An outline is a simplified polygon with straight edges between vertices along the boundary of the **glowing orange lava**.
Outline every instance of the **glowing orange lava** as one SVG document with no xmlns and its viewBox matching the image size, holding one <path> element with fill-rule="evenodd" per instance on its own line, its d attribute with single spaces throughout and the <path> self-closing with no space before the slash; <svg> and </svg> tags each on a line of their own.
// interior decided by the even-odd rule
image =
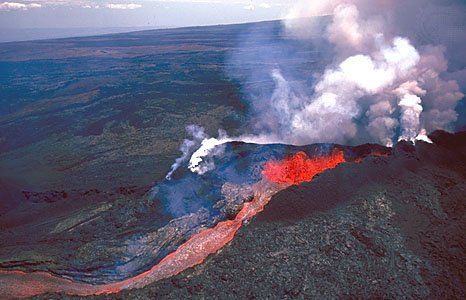
<svg viewBox="0 0 466 300">
<path fill-rule="evenodd" d="M 173 276 L 189 268 L 201 263 L 211 254 L 219 250 L 233 239 L 242 222 L 262 211 L 272 196 L 282 187 L 263 180 L 254 185 L 255 197 L 251 202 L 244 203 L 243 207 L 234 220 L 228 220 L 218 223 L 215 227 L 205 229 L 194 235 L 174 252 L 168 255 L 161 261 L 149 270 L 131 278 L 114 283 L 95 285 L 77 282 L 55 276 L 45 272 L 37 272 L 27 273 L 19 271 L 0 271 L 0 299 L 23 298 L 45 293 L 62 293 L 82 296 L 117 293 L 125 289 L 140 288 L 159 280 Z"/>
<path fill-rule="evenodd" d="M 280 161 L 270 161 L 265 164 L 262 174 L 265 178 L 254 185 L 255 196 L 251 202 L 244 203 L 243 207 L 234 220 L 228 220 L 218 223 L 215 227 L 205 229 L 194 235 L 174 252 L 168 255 L 161 261 L 149 270 L 131 278 L 113 283 L 97 285 L 76 282 L 71 280 L 62 278 L 43 272 L 36 272 L 28 273 L 17 271 L 0 271 L 0 299 L 19 298 L 28 297 L 49 292 L 83 296 L 116 293 L 125 289 L 140 288 L 159 280 L 173 276 L 189 268 L 201 263 L 211 254 L 216 252 L 232 240 L 244 221 L 254 216 L 262 210 L 274 194 L 292 184 L 297 184 L 304 181 L 310 181 L 317 174 L 327 169 L 335 167 L 339 164 L 345 162 L 343 151 L 335 150 L 328 156 L 322 156 L 310 158 L 303 152 L 299 152 L 293 156 Z"/>
<path fill-rule="evenodd" d="M 270 182 L 293 185 L 312 180 L 313 177 L 324 170 L 334 168 L 339 164 L 345 162 L 344 153 L 340 150 L 334 149 L 330 155 L 326 156 L 318 156 L 310 159 L 304 152 L 299 152 L 292 156 L 286 158 L 281 161 L 268 161 L 265 165 L 262 173 Z"/>
</svg>

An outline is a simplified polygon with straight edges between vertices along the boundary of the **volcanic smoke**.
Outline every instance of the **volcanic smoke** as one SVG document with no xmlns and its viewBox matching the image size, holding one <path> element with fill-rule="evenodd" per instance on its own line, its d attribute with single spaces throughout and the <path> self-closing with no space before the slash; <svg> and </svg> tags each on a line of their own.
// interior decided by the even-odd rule
<svg viewBox="0 0 466 300">
<path fill-rule="evenodd" d="M 275 89 L 270 96 L 251 104 L 252 109 L 256 109 L 250 132 L 237 137 L 228 137 L 222 133 L 218 138 L 206 137 L 191 155 L 187 166 L 192 172 L 203 175 L 215 168 L 214 158 L 222 155 L 225 143 L 235 141 L 260 144 L 278 143 L 296 145 L 305 145 L 315 143 L 339 143 L 343 144 L 375 142 L 391 147 L 396 140 L 419 141 L 430 142 L 425 132 L 446 128 L 458 118 L 455 109 L 457 102 L 464 97 L 455 81 L 442 79 L 442 74 L 448 70 L 443 46 L 424 45 L 417 49 L 412 41 L 398 32 L 391 10 L 397 1 L 339 0 L 316 1 L 302 0 L 295 5 L 284 24 L 286 38 L 314 43 L 316 32 L 312 31 L 315 19 L 309 17 L 327 15 L 332 18 L 321 34 L 334 47 L 335 55 L 333 62 L 326 66 L 312 86 L 303 88 L 290 83 L 278 66 L 268 71 L 275 84 Z M 267 181 L 278 185 L 287 186 L 310 180 L 316 175 L 345 161 L 343 153 L 335 150 L 327 157 L 308 158 L 305 153 L 300 152 L 281 161 L 268 161 L 264 166 L 262 174 Z M 247 82 L 259 82 L 261 78 L 252 73 Z M 178 163 L 188 158 L 182 145 L 183 155 Z M 233 58 L 233 64 L 242 62 Z"/>
<path fill-rule="evenodd" d="M 397 141 L 404 140 L 414 142 L 419 139 L 429 143 L 426 133 L 439 129 L 447 130 L 457 118 L 456 106 L 463 96 L 456 81 L 442 79 L 449 69 L 443 45 L 422 45 L 417 48 L 409 38 L 403 36 L 403 30 L 397 27 L 397 15 L 395 9 L 403 5 L 402 1 L 328 0 L 321 1 L 301 0 L 296 3 L 283 23 L 284 35 L 288 40 L 316 44 L 323 38 L 332 45 L 335 51 L 333 60 L 317 77 L 311 86 L 295 85 L 295 81 L 303 81 L 302 73 L 286 65 L 287 77 L 282 73 L 279 56 L 276 61 L 265 61 L 270 65 L 276 65 L 272 69 L 262 68 L 255 70 L 243 83 L 263 81 L 267 77 L 274 79 L 275 87 L 271 95 L 260 98 L 250 96 L 253 115 L 249 132 L 237 137 L 206 138 L 192 155 L 189 162 L 189 170 L 202 175 L 215 168 L 212 157 L 222 155 L 221 145 L 232 140 L 260 144 L 278 143 L 296 145 L 305 145 L 315 143 L 334 143 L 345 144 L 378 143 L 390 147 Z M 230 63 L 241 68 L 242 60 L 241 54 L 233 55 Z M 257 52 L 257 61 L 261 61 L 266 54 Z M 330 18 L 325 22 L 315 17 L 324 15 Z M 255 42 L 253 36 L 244 44 L 248 45 Z M 324 22 L 324 29 L 319 29 L 318 22 Z M 415 0 L 420 6 L 425 0 Z M 230 75 L 235 78 L 234 71 Z"/>
<path fill-rule="evenodd" d="M 318 34 L 334 47 L 334 60 L 323 69 L 313 82 L 312 86 L 298 87 L 291 83 L 301 76 L 299 71 L 284 73 L 279 66 L 264 70 L 275 83 L 274 93 L 259 100 L 266 103 L 251 103 L 251 108 L 256 110 L 249 131 L 237 137 L 228 137 L 220 130 L 218 139 L 207 136 L 202 127 L 192 125 L 186 128 L 192 139 L 186 139 L 181 146 L 182 156 L 175 161 L 166 177 L 168 181 L 174 172 L 187 161 L 190 171 L 203 175 L 215 168 L 214 158 L 222 155 L 225 143 L 236 141 L 261 144 L 278 143 L 301 145 L 316 143 L 332 143 L 375 142 L 390 146 L 397 140 L 428 140 L 425 133 L 438 129 L 446 129 L 458 118 L 454 108 L 463 96 L 455 80 L 443 80 L 443 74 L 449 69 L 442 45 L 423 45 L 417 48 L 414 42 L 399 32 L 392 14 L 393 5 L 402 1 L 352 0 L 335 0 L 319 1 L 303 0 L 297 2 L 284 23 L 285 39 L 314 42 Z M 288 186 L 311 180 L 318 174 L 345 162 L 343 151 L 334 150 L 329 156 L 308 157 L 304 152 L 299 152 L 280 161 L 268 160 L 263 167 L 262 180 L 254 184 L 255 198 L 250 202 L 245 202 L 241 210 L 234 219 L 221 222 L 214 227 L 200 231 L 148 271 L 120 282 L 100 285 L 83 284 L 44 273 L 0 272 L 0 297 L 25 297 L 47 292 L 60 292 L 76 295 L 88 295 L 117 292 L 126 289 L 142 287 L 155 281 L 175 275 L 188 268 L 203 262 L 207 256 L 215 252 L 231 241 L 243 222 L 260 212 L 275 193 Z M 315 20 L 311 17 L 327 15 L 330 19 L 323 32 L 313 32 Z M 248 82 L 258 82 L 251 73 Z"/>
</svg>

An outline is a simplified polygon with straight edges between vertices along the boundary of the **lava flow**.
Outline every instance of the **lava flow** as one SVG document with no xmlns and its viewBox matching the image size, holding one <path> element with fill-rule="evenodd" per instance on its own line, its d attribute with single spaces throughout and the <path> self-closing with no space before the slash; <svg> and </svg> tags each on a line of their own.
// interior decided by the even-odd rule
<svg viewBox="0 0 466 300">
<path fill-rule="evenodd" d="M 265 165 L 262 173 L 270 182 L 293 185 L 307 181 L 311 181 L 314 176 L 328 169 L 334 168 L 339 164 L 345 162 L 344 153 L 340 150 L 334 149 L 329 156 L 318 156 L 310 159 L 304 152 L 299 152 L 292 156 L 288 157 L 281 161 L 268 161 Z"/>
<path fill-rule="evenodd" d="M 274 194 L 290 185 L 312 180 L 315 175 L 327 169 L 333 168 L 345 161 L 342 150 L 335 150 L 328 156 L 321 156 L 310 158 L 302 151 L 281 161 L 270 161 L 265 164 L 263 171 L 263 179 L 253 185 L 254 197 L 251 202 L 245 202 L 243 207 L 234 220 L 228 220 L 218 223 L 215 227 L 205 229 L 194 235 L 177 249 L 149 270 L 134 277 L 119 282 L 97 285 L 81 283 L 62 278 L 43 272 L 26 273 L 17 271 L 0 271 L 0 298 L 14 298 L 27 297 L 49 292 L 83 296 L 107 293 L 115 293 L 125 289 L 140 288 L 159 280 L 173 276 L 189 268 L 201 263 L 211 254 L 216 252 L 232 240 L 244 221 L 254 216 L 262 210 Z"/>
<path fill-rule="evenodd" d="M 28 297 L 49 292 L 83 296 L 92 295 L 115 293 L 125 289 L 140 288 L 156 281 L 176 275 L 188 268 L 201 263 L 211 254 L 216 252 L 231 241 L 243 222 L 263 210 L 265 206 L 273 195 L 283 187 L 262 179 L 253 186 L 255 193 L 253 201 L 244 203 L 243 207 L 234 220 L 229 220 L 218 223 L 215 227 L 206 229 L 194 235 L 177 249 L 149 270 L 134 277 L 118 282 L 99 285 L 94 285 L 76 282 L 66 279 L 60 278 L 44 272 L 27 273 L 16 271 L 0 271 L 0 299 Z"/>
</svg>

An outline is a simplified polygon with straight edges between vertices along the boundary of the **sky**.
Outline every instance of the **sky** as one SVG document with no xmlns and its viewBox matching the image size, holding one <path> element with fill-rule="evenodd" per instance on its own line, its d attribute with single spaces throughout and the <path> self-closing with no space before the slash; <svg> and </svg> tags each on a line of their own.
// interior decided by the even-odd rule
<svg viewBox="0 0 466 300">
<path fill-rule="evenodd" d="M 186 26 L 237 23 L 275 19 L 281 18 L 295 1 L 261 0 L 236 0 L 231 1 L 223 0 L 113 0 L 106 1 L 90 0 L 11 0 L 7 2 L 0 1 L 0 29 L 37 28 L 59 28 L 110 27 L 178 27 Z"/>
</svg>

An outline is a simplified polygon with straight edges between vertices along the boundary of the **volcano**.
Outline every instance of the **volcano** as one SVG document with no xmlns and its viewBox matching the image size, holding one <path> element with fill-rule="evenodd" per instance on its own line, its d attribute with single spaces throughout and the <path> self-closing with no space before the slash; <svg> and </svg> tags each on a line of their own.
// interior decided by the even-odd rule
<svg viewBox="0 0 466 300">
<path fill-rule="evenodd" d="M 126 278 L 107 277 L 108 267 L 100 266 L 98 261 L 87 265 L 87 271 L 71 271 L 66 261 L 52 265 L 19 261 L 3 263 L 0 278 L 3 297 L 23 297 L 52 292 L 78 296 L 106 294 L 110 297 L 152 296 L 174 298 L 217 296 L 221 298 L 237 296 L 280 297 L 316 296 L 316 291 L 342 295 L 373 296 L 393 284 L 383 296 L 428 296 L 449 289 L 454 296 L 462 292 L 459 282 L 463 266 L 453 262 L 453 258 L 464 260 L 459 251 L 463 249 L 461 227 L 464 221 L 464 204 L 462 200 L 466 176 L 466 135 L 436 132 L 430 136 L 435 144 L 400 142 L 392 149 L 370 144 L 355 147 L 321 144 L 300 147 L 284 145 L 259 145 L 239 143 L 228 143 L 223 157 L 216 159 L 217 169 L 200 177 L 185 171 L 176 172 L 172 181 L 161 182 L 143 196 L 165 204 L 170 198 L 163 198 L 172 187 L 189 186 L 196 182 L 194 192 L 186 194 L 206 199 L 215 199 L 198 209 L 188 205 L 182 215 L 159 227 L 156 234 L 146 232 L 152 251 L 136 253 L 130 261 L 134 266 L 139 260 L 141 268 L 125 274 Z M 327 280 L 336 284 L 331 288 L 310 288 Z M 340 269 L 339 277 L 332 279 L 332 274 L 324 270 Z M 46 294 L 45 298 L 61 297 L 60 294 Z M 362 289 L 370 279 L 372 288 Z M 214 187 L 207 190 L 204 185 Z M 267 279 L 258 283 L 259 278 Z"/>
<path fill-rule="evenodd" d="M 72 295 L 87 295 L 119 292 L 125 289 L 140 287 L 177 274 L 186 269 L 201 263 L 211 254 L 215 253 L 233 239 L 236 232 L 242 224 L 263 210 L 273 195 L 289 186 L 312 180 L 313 177 L 342 163 L 352 163 L 361 161 L 365 156 L 382 153 L 388 156 L 390 149 L 375 145 L 365 145 L 357 147 L 347 147 L 329 144 L 318 144 L 300 147 L 285 145 L 256 145 L 235 142 L 225 145 L 226 150 L 222 157 L 216 159 L 217 168 L 201 177 L 186 171 L 181 171 L 174 174 L 174 179 L 162 181 L 147 192 L 143 197 L 149 202 L 162 204 L 162 208 L 145 211 L 146 217 L 138 217 L 146 220 L 146 233 L 128 234 L 121 237 L 120 252 L 126 251 L 117 264 L 105 265 L 105 261 L 94 259 L 86 264 L 86 269 L 76 269 L 69 264 L 58 261 L 51 265 L 21 261 L 5 261 L 0 275 L 4 296 L 23 297 L 48 292 L 62 292 Z M 70 224 L 73 220 L 59 223 L 52 231 L 51 236 L 64 231 L 71 231 L 93 220 L 79 220 L 76 224 Z M 156 214 L 172 219 L 164 223 L 159 219 L 148 221 Z M 128 244 L 137 247 L 138 252 L 132 253 L 127 251 Z M 180 198 L 187 203 L 179 203 Z"/>
<path fill-rule="evenodd" d="M 444 12 L 445 5 L 423 7 L 448 13 L 449 18 L 418 14 L 417 1 L 323 1 L 330 5 L 315 18 L 298 18 L 296 25 L 282 20 L 242 24 L 156 30 L 55 40 L 0 43 L 0 272 L 0 299 L 284 299 L 465 299 L 465 242 L 466 146 L 464 92 L 466 87 L 461 27 L 464 9 L 458 4 Z M 435 40 L 418 35 L 419 27 L 429 24 L 442 30 Z M 293 13 L 306 12 L 298 5 Z"/>
</svg>

